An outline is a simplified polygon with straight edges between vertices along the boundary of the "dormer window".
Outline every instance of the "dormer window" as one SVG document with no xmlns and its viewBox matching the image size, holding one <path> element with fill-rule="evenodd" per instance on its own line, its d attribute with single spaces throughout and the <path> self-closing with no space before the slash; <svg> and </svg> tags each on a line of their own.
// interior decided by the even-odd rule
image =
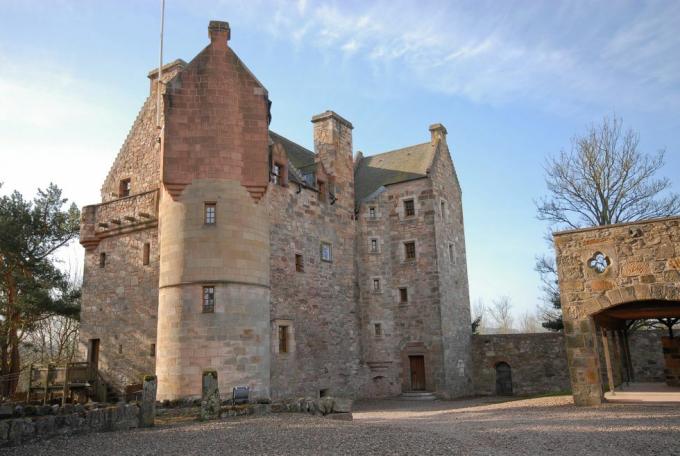
<svg viewBox="0 0 680 456">
<path fill-rule="evenodd" d="M 126 179 L 122 179 L 119 184 L 119 191 L 118 193 L 120 198 L 130 196 L 131 192 L 131 180 L 132 179 L 128 178 Z"/>
<path fill-rule="evenodd" d="M 376 218 L 376 208 L 374 207 L 369 207 L 369 218 L 374 219 Z"/>
<path fill-rule="evenodd" d="M 277 185 L 281 185 L 282 183 L 281 175 L 283 166 L 282 168 L 278 163 L 274 163 L 272 167 L 271 178 L 272 182 Z"/>
</svg>

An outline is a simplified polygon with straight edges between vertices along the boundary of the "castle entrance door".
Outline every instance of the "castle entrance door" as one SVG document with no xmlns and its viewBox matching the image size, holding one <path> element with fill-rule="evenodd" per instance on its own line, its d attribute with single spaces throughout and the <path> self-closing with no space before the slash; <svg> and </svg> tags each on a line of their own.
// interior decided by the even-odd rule
<svg viewBox="0 0 680 456">
<path fill-rule="evenodd" d="M 410 365 L 411 381 L 411 387 L 412 391 L 421 391 L 425 390 L 425 369 L 424 356 L 421 355 L 417 356 L 409 356 Z"/>
</svg>

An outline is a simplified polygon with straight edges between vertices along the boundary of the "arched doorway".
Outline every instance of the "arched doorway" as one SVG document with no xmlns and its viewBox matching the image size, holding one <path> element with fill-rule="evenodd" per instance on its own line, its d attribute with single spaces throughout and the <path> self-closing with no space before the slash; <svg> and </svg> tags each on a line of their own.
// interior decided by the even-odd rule
<svg viewBox="0 0 680 456">
<path fill-rule="evenodd" d="M 619 382 L 630 377 L 630 356 L 626 332 L 627 321 L 660 318 L 673 320 L 680 317 L 680 254 L 676 247 L 680 232 L 680 217 L 661 219 L 567 231 L 554 234 L 566 347 L 575 405 L 597 405 L 603 402 L 605 389 L 614 390 Z M 667 368 L 680 370 L 672 358 Z M 675 349 L 677 343 L 673 340 L 671 349 Z"/>
<path fill-rule="evenodd" d="M 513 395 L 512 378 L 511 369 L 510 365 L 504 362 L 500 362 L 495 366 L 496 374 L 496 395 L 509 396 Z"/>
</svg>

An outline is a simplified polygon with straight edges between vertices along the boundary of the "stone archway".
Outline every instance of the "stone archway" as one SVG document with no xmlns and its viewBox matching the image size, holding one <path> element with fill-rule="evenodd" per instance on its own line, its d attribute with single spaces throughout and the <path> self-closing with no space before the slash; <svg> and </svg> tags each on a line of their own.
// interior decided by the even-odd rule
<svg viewBox="0 0 680 456">
<path fill-rule="evenodd" d="M 625 357 L 625 345 L 620 345 L 624 336 L 621 325 L 628 319 L 680 316 L 680 217 L 560 232 L 554 235 L 557 259 L 567 354 L 574 400 L 577 405 L 597 405 L 603 401 L 603 370 L 610 379 L 615 376 L 616 363 Z M 607 366 L 601 366 L 600 351 L 604 351 Z M 608 380 L 611 389 L 616 381 Z"/>
</svg>

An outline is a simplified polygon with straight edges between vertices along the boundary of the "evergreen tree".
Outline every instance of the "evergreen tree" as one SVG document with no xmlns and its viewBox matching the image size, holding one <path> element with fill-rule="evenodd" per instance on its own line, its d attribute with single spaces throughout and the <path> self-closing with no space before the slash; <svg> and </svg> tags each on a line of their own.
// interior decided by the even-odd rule
<svg viewBox="0 0 680 456">
<path fill-rule="evenodd" d="M 73 203 L 68 209 L 63 209 L 67 201 L 58 187 L 51 184 L 45 191 L 39 190 L 33 201 L 26 201 L 20 193 L 15 191 L 11 195 L 0 197 L 0 380 L 0 394 L 6 397 L 14 393 L 21 370 L 21 363 L 19 347 L 22 339 L 39 321 L 54 315 L 75 316 L 79 314 L 80 289 L 73 289 L 64 273 L 57 268 L 53 254 L 61 247 L 65 246 L 77 236 L 79 231 L 79 211 Z"/>
</svg>

